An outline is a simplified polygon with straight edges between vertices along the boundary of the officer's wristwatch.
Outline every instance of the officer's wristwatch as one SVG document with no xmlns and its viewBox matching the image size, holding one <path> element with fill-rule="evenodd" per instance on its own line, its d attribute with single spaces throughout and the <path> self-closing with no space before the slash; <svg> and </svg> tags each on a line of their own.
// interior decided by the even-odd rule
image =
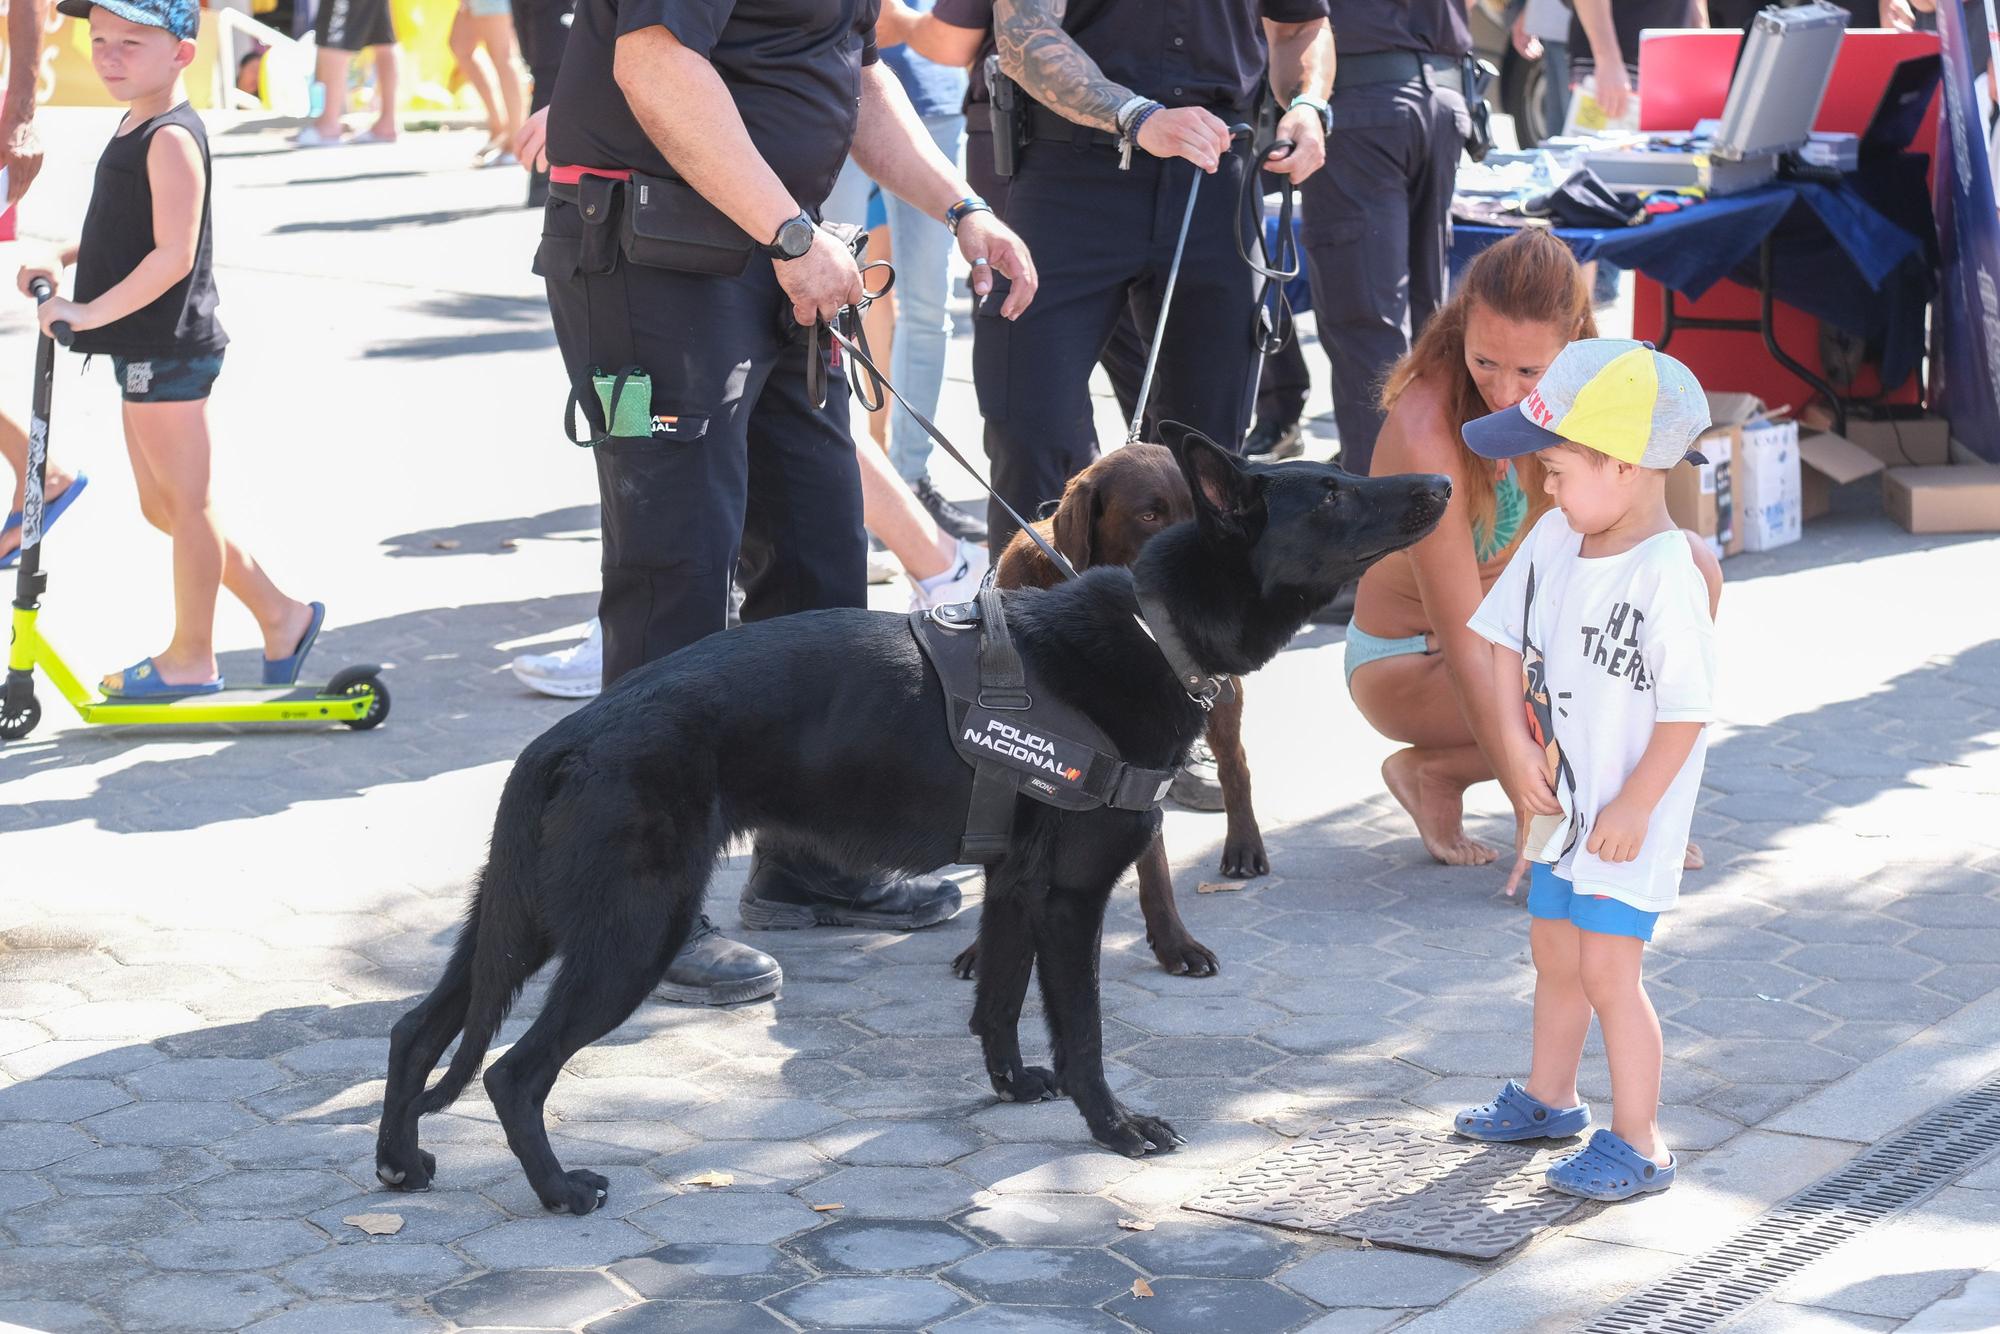
<svg viewBox="0 0 2000 1334">
<path fill-rule="evenodd" d="M 812 247 L 815 229 L 814 223 L 808 214 L 802 212 L 780 226 L 773 241 L 762 246 L 764 252 L 776 259 L 783 260 L 793 260 L 804 256 Z"/>
<path fill-rule="evenodd" d="M 1332 115 L 1330 105 L 1324 100 L 1308 95 L 1301 95 L 1292 99 L 1290 106 L 1292 110 L 1303 106 L 1313 109 L 1318 115 L 1322 124 L 1323 132 L 1330 137 L 1332 129 Z"/>
</svg>

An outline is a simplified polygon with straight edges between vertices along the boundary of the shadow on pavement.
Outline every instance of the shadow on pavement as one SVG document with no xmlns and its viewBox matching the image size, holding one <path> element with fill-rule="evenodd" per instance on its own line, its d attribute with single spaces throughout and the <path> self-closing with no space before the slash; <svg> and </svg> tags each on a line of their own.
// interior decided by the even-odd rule
<svg viewBox="0 0 2000 1334">
<path fill-rule="evenodd" d="M 455 526 L 404 533 L 384 538 L 381 543 L 393 557 L 443 557 L 455 555 L 487 554 L 506 549 L 502 544 L 508 540 L 539 539 L 595 542 L 600 516 L 599 507 L 593 503 L 544 512 L 538 515 L 496 520 L 483 520 Z"/>
</svg>

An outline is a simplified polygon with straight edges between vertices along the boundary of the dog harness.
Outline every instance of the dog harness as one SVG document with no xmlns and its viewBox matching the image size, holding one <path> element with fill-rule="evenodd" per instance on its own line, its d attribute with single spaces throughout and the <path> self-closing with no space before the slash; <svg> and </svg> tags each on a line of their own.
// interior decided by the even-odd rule
<svg viewBox="0 0 2000 1334">
<path fill-rule="evenodd" d="M 998 590 L 988 585 L 975 601 L 910 613 L 910 630 L 944 687 L 946 723 L 956 749 L 976 774 L 959 856 L 962 862 L 989 866 L 1009 851 L 1018 796 L 1025 796 L 1068 811 L 1106 807 L 1134 811 L 1156 810 L 1175 776 L 1172 769 L 1147 769 L 1122 761 L 1113 742 L 1085 714 L 1032 681 L 1007 628 Z"/>
</svg>

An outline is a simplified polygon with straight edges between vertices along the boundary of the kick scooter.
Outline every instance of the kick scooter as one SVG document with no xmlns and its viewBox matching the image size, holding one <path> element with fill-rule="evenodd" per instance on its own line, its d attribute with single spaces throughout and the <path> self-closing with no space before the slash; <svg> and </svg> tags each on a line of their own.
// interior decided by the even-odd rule
<svg viewBox="0 0 2000 1334">
<path fill-rule="evenodd" d="M 48 577 L 41 569 L 44 484 L 47 456 L 56 339 L 68 346 L 72 331 L 59 321 L 52 332 L 38 337 L 20 547 L 4 693 L 0 698 L 0 742 L 27 737 L 40 720 L 41 709 L 35 693 L 35 671 L 39 668 L 85 723 L 95 725 L 160 725 L 175 726 L 271 722 L 294 723 L 338 723 L 357 730 L 377 727 L 389 714 L 390 698 L 377 665 L 350 666 L 336 673 L 326 684 L 226 689 L 217 693 L 166 700 L 98 699 L 88 690 L 38 628 L 38 616 Z M 47 280 L 36 280 L 32 292 L 39 304 L 54 294 Z"/>
</svg>

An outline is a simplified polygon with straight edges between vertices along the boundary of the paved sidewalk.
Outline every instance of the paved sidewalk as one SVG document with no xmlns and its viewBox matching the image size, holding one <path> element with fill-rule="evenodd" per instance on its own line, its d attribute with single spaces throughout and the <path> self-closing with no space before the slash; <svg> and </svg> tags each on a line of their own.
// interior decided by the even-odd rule
<svg viewBox="0 0 2000 1334">
<path fill-rule="evenodd" d="M 463 171 L 475 133 L 295 156 L 253 126 L 216 138 L 224 316 L 236 339 L 215 405 L 224 514 L 286 584 L 332 608 L 313 669 L 390 660 L 395 714 L 377 733 L 169 734 L 80 729 L 52 699 L 43 732 L 0 758 L 0 1319 L 45 1329 L 411 1330 L 457 1328 L 1333 1331 L 1566 1328 L 1653 1280 L 1945 1098 L 2000 1070 L 2000 754 L 2000 604 L 1988 594 L 2000 542 L 1903 535 L 1863 496 L 1787 551 L 1731 560 L 1721 625 L 1723 704 L 1696 834 L 1709 856 L 1653 952 L 1653 993 L 1667 1031 L 1666 1132 L 1687 1163 L 1673 1193 L 1574 1219 L 1502 1261 L 1477 1265 L 1232 1223 L 1177 1208 L 1223 1172 L 1334 1117 L 1437 1118 L 1525 1066 L 1530 985 L 1524 911 L 1498 893 L 1499 874 L 1433 866 L 1375 774 L 1388 748 L 1358 721 L 1341 685 L 1339 632 L 1312 629 L 1251 685 L 1246 734 L 1275 875 L 1211 895 L 1221 818 L 1173 811 L 1166 827 L 1187 923 L 1224 961 L 1215 979 L 1169 978 L 1152 963 L 1131 891 L 1115 898 L 1104 941 L 1105 1048 L 1120 1097 L 1174 1121 L 1190 1145 L 1141 1164 L 1095 1150 L 1069 1104 L 996 1105 L 965 1027 L 971 991 L 947 970 L 977 914 L 917 935 L 830 931 L 752 937 L 787 967 L 781 999 L 720 1012 L 651 1005 L 574 1061 L 549 1100 L 559 1155 L 612 1179 L 606 1208 L 581 1221 L 540 1211 L 477 1088 L 424 1126 L 438 1188 L 418 1196 L 377 1190 L 371 1147 L 389 1024 L 436 980 L 514 753 L 572 706 L 524 694 L 503 670 L 513 651 L 559 641 L 590 614 L 596 549 L 589 461 L 556 434 L 561 379 L 526 256 L 536 230 L 513 173 Z M 1990 1328 L 2000 1237 L 2000 1173 L 1991 1163 L 1792 1279 L 1737 1327 L 1779 1330 Z M 59 381 L 54 446 L 99 479 L 53 534 L 45 628 L 93 672 L 165 636 L 164 546 L 137 521 L 106 378 Z M 31 200 L 29 232 L 61 231 L 108 117 L 52 117 L 52 169 Z M 20 404 L 29 360 L 25 310 L 5 310 L 0 396 Z M 958 440 L 977 439 L 961 341 L 940 423 Z M 229 608 L 227 668 L 254 668 L 247 617 Z M 1507 837 L 1497 790 L 1475 791 L 1474 830 Z M 710 907 L 732 926 L 741 855 L 718 876 Z M 394 1213 L 401 1230 L 373 1237 L 345 1219 Z M 502 1040 L 522 1030 L 541 994 L 531 986 Z M 1043 1049 L 1033 996 L 1023 1037 Z"/>
</svg>

